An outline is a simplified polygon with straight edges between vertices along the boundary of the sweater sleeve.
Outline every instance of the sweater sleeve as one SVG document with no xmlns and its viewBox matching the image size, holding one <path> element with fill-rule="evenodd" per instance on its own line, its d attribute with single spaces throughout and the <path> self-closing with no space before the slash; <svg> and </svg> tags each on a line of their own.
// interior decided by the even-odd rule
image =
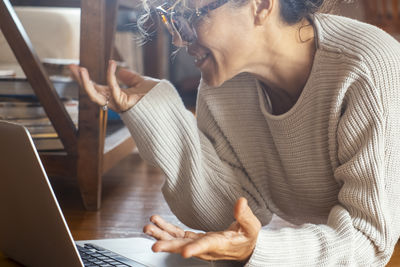
<svg viewBox="0 0 400 267">
<path fill-rule="evenodd" d="M 228 145 L 221 149 L 226 149 L 227 159 L 221 159 L 215 149 L 215 140 L 222 140 L 226 138 L 219 132 L 215 120 L 206 112 L 196 114 L 203 122 L 204 127 L 200 130 L 195 116 L 185 108 L 180 97 L 173 86 L 168 81 L 163 80 L 148 93 L 131 109 L 121 114 L 121 118 L 129 129 L 138 147 L 141 156 L 150 163 L 161 168 L 167 177 L 162 189 L 165 198 L 171 209 L 178 218 L 189 227 L 209 231 L 221 230 L 225 229 L 234 221 L 233 208 L 237 199 L 242 196 L 246 197 L 255 213 L 264 224 L 268 223 L 272 216 L 255 187 L 247 178 L 242 168 L 229 160 L 233 153 Z"/>
<path fill-rule="evenodd" d="M 247 266 L 351 266 L 384 266 L 389 260 L 399 235 L 399 231 L 394 229 L 396 217 L 399 212 L 399 201 L 398 182 L 394 182 L 399 171 L 393 172 L 400 161 L 400 153 L 395 147 L 398 142 L 398 130 L 394 131 L 400 128 L 399 120 L 388 114 L 399 116 L 396 107 L 383 104 L 381 92 L 372 86 L 365 83 L 356 85 L 347 92 L 345 104 L 341 118 L 337 127 L 336 137 L 338 166 L 334 171 L 334 177 L 341 187 L 338 197 L 338 204 L 331 209 L 326 225 L 305 224 L 295 228 L 284 228 L 276 231 L 265 229 L 261 230 L 254 253 L 247 264 Z"/>
</svg>

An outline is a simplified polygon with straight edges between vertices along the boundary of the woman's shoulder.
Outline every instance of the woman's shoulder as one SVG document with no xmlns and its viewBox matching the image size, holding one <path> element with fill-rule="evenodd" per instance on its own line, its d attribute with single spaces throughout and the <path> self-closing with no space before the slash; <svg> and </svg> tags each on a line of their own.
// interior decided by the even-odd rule
<svg viewBox="0 0 400 267">
<path fill-rule="evenodd" d="M 316 14 L 314 20 L 317 33 L 319 48 L 322 51 L 328 51 L 324 56 L 334 57 L 338 58 L 335 62 L 339 65 L 341 69 L 351 70 L 352 72 L 362 76 L 371 83 L 374 87 L 381 87 L 389 80 L 393 80 L 391 87 L 399 86 L 400 76 L 400 43 L 390 35 L 382 30 L 375 26 L 352 19 L 340 16 L 324 14 Z M 323 60 L 326 62 L 332 62 L 328 60 Z M 329 65 L 334 63 L 325 63 Z"/>
<path fill-rule="evenodd" d="M 400 64 L 400 43 L 393 37 L 376 26 L 346 17 L 328 14 L 316 14 L 314 18 L 316 30 L 317 30 L 319 44 L 321 49 L 337 51 L 349 57 L 361 60 L 367 63 L 374 63 L 374 61 L 381 61 L 387 59 L 393 62 L 393 60 L 397 61 L 397 64 Z"/>
<path fill-rule="evenodd" d="M 346 97 L 355 97 L 355 101 L 362 99 L 358 96 L 370 97 L 373 100 L 380 99 L 379 102 L 387 109 L 393 107 L 397 108 L 392 104 L 394 99 L 398 99 L 400 93 L 398 89 L 400 86 L 400 43 L 387 33 L 375 26 L 352 19 L 339 16 L 322 14 L 315 15 L 315 25 L 318 36 L 320 51 L 329 51 L 326 53 L 320 53 L 324 56 L 319 57 L 322 66 L 342 74 L 336 77 L 342 77 L 342 84 L 346 85 L 339 88 L 353 93 L 346 93 Z"/>
</svg>

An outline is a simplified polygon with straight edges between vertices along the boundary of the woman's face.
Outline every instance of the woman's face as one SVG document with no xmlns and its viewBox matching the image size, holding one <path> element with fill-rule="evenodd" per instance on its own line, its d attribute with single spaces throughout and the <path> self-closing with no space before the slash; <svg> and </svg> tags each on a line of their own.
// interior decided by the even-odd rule
<svg viewBox="0 0 400 267">
<path fill-rule="evenodd" d="M 227 80 L 242 72 L 246 71 L 250 60 L 254 39 L 253 37 L 254 19 L 251 12 L 250 4 L 246 4 L 239 7 L 234 7 L 230 2 L 218 8 L 211 11 L 197 22 L 194 25 L 197 35 L 197 40 L 187 47 L 188 53 L 194 57 L 196 66 L 200 69 L 204 81 L 211 86 L 218 86 Z M 203 3 L 208 4 L 209 2 Z"/>
</svg>

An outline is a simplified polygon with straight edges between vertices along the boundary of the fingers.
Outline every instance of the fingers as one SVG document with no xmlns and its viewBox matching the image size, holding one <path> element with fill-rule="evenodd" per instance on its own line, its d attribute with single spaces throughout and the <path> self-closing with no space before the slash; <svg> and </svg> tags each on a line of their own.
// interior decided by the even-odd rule
<svg viewBox="0 0 400 267">
<path fill-rule="evenodd" d="M 185 231 L 182 229 L 172 224 L 165 221 L 164 219 L 157 215 L 153 215 L 150 219 L 150 221 L 156 225 L 161 229 L 167 232 L 171 235 L 177 238 L 184 238 L 185 236 Z"/>
<path fill-rule="evenodd" d="M 261 228 L 261 224 L 250 208 L 245 198 L 240 198 L 235 205 L 234 214 L 236 221 L 231 225 L 227 231 L 219 232 L 212 232 L 198 234 L 193 232 L 185 231 L 165 221 L 159 216 L 152 216 L 151 220 L 155 225 L 146 226 L 144 231 L 159 239 L 152 247 L 154 252 L 161 252 L 180 253 L 185 258 L 196 257 L 207 260 L 219 260 L 223 259 L 238 260 L 244 260 L 249 258 L 253 251 L 255 246 L 258 234 Z"/>
<path fill-rule="evenodd" d="M 118 79 L 124 84 L 130 87 L 134 87 L 142 81 L 143 81 L 143 77 L 137 73 L 131 70 L 125 69 L 126 68 L 122 68 L 118 70 L 117 75 Z"/>
<path fill-rule="evenodd" d="M 68 66 L 71 72 L 73 77 L 78 83 L 81 87 L 83 87 L 82 85 L 82 81 L 80 75 L 79 66 L 74 64 L 71 64 Z"/>
<path fill-rule="evenodd" d="M 195 239 L 197 239 L 202 237 L 206 234 L 204 233 L 197 233 L 189 231 L 185 231 L 185 233 L 184 238 Z"/>
<path fill-rule="evenodd" d="M 183 258 L 188 258 L 193 256 L 197 256 L 201 255 L 215 252 L 220 251 L 224 251 L 227 246 L 227 244 L 228 240 L 221 235 L 217 233 L 209 233 L 201 238 L 195 240 L 184 247 L 182 252 L 181 253 Z"/>
<path fill-rule="evenodd" d="M 157 239 L 158 240 L 172 240 L 176 238 L 167 232 L 152 224 L 151 224 L 144 226 L 143 231 L 144 233 L 153 237 Z"/>
<path fill-rule="evenodd" d="M 143 230 L 144 233 L 153 237 L 159 240 L 163 240 L 184 239 L 196 239 L 201 237 L 205 235 L 204 233 L 197 233 L 189 231 L 185 231 L 178 227 L 167 222 L 157 215 L 153 215 L 150 220 L 155 224 L 149 224 L 144 227 Z"/>
<path fill-rule="evenodd" d="M 182 253 L 182 249 L 188 244 L 193 241 L 190 239 L 183 239 L 179 238 L 179 239 L 170 240 L 168 241 L 164 240 L 158 241 L 152 246 L 152 250 L 155 252 L 161 252 L 178 253 Z"/>
<path fill-rule="evenodd" d="M 116 61 L 110 60 L 107 72 L 107 78 L 108 86 L 110 87 L 112 96 L 116 101 L 120 103 L 122 102 L 120 98 L 121 98 L 121 90 L 120 88 L 117 80 L 115 74 L 117 66 L 115 62 Z"/>
<path fill-rule="evenodd" d="M 99 93 L 96 89 L 93 83 L 90 79 L 88 72 L 85 68 L 80 68 L 79 71 L 82 84 L 84 88 L 88 94 L 91 100 L 95 102 L 100 105 L 102 105 L 106 104 L 107 98 L 105 95 Z"/>
<path fill-rule="evenodd" d="M 152 247 L 153 252 L 161 252 L 178 253 L 182 255 L 182 257 L 188 258 L 194 256 L 206 260 L 211 260 L 228 259 L 233 260 L 237 258 L 227 255 L 220 255 L 217 251 L 217 253 L 214 252 L 215 248 L 212 246 L 206 245 L 213 239 L 215 242 L 215 237 L 206 237 L 211 240 L 205 240 L 205 238 L 201 238 L 202 242 L 197 242 L 192 239 L 188 238 L 175 238 L 171 240 L 158 240 Z M 190 232 L 194 235 L 196 233 Z"/>
<path fill-rule="evenodd" d="M 261 224 L 257 217 L 254 214 L 249 206 L 247 200 L 241 196 L 236 203 L 234 210 L 234 216 L 236 220 L 240 225 L 243 228 L 244 232 L 251 236 L 257 236 L 261 228 Z"/>
</svg>

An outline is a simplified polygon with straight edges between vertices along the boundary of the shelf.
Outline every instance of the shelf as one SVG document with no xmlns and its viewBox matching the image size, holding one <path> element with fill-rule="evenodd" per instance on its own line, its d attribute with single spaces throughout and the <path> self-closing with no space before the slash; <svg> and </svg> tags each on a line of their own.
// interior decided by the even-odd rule
<svg viewBox="0 0 400 267">
<path fill-rule="evenodd" d="M 105 154 L 116 148 L 128 138 L 132 136 L 131 135 L 128 129 L 126 128 L 121 120 L 109 120 L 107 124 L 106 138 L 104 148 L 104 152 Z"/>
<path fill-rule="evenodd" d="M 106 136 L 104 150 L 104 155 L 102 168 L 102 172 L 105 173 L 110 169 L 121 159 L 133 152 L 133 151 L 136 146 L 134 140 L 133 140 L 129 131 L 126 127 L 122 127 L 122 128 L 108 136 Z"/>
<path fill-rule="evenodd" d="M 113 166 L 122 158 L 133 152 L 135 147 L 135 143 L 132 138 L 130 133 L 121 120 L 112 120 L 107 122 L 107 129 L 104 147 L 104 154 L 102 170 L 104 174 Z"/>
<path fill-rule="evenodd" d="M 111 126 L 107 128 L 107 132 L 105 140 L 102 169 L 102 173 L 106 173 L 110 169 L 119 161 L 126 156 L 133 152 L 136 146 L 134 140 L 133 140 L 129 131 L 121 122 L 117 123 L 111 123 Z M 77 177 L 77 156 L 69 155 L 64 151 L 47 151 L 40 153 L 40 157 L 49 176 L 60 177 Z"/>
</svg>

